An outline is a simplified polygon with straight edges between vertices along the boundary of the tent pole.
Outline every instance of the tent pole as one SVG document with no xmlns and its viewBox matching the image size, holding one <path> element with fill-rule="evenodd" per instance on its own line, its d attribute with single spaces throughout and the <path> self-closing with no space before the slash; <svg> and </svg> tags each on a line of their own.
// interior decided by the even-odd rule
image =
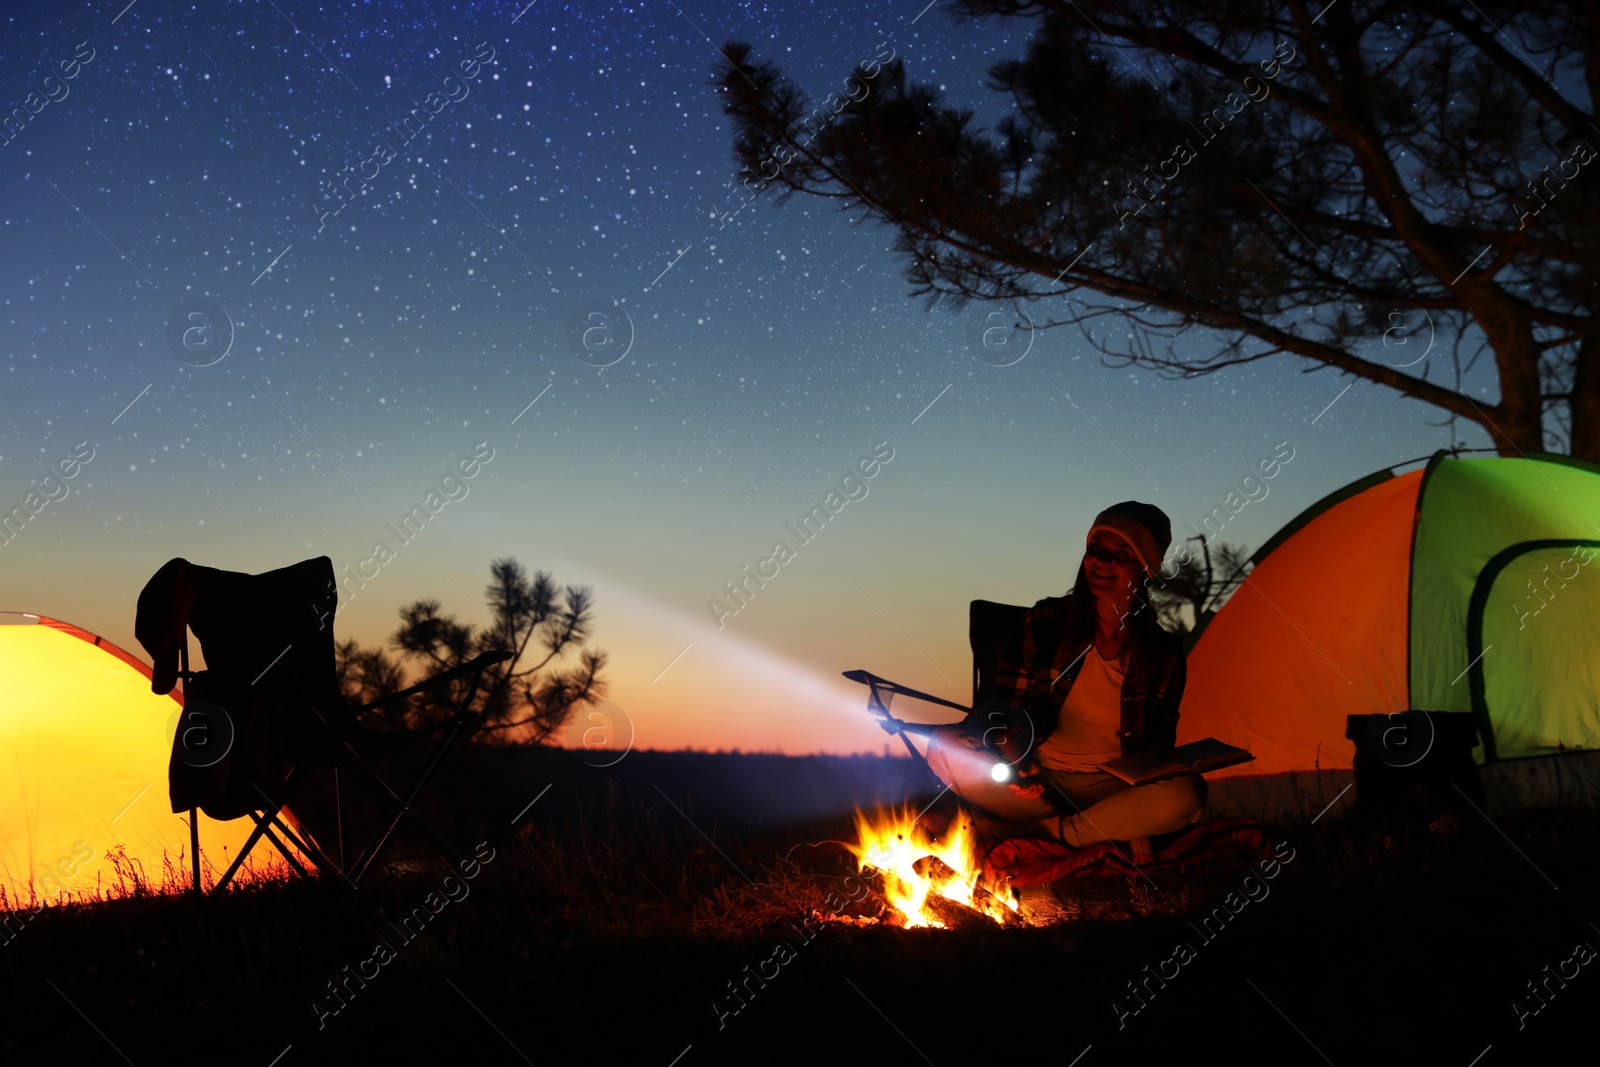
<svg viewBox="0 0 1600 1067">
<path fill-rule="evenodd" d="M 199 808 L 195 806 L 190 808 L 190 837 L 192 872 L 191 892 L 197 896 L 203 895 L 201 880 L 200 846 L 198 828 Z M 180 649 L 181 670 L 179 675 L 184 695 L 187 701 L 187 687 L 189 671 L 189 662 L 187 646 L 187 628 L 185 628 Z"/>
<path fill-rule="evenodd" d="M 192 883 L 192 892 L 196 895 L 202 895 L 201 882 L 199 833 L 198 832 L 198 822 L 199 808 L 190 808 L 190 837 L 193 874 Z"/>
</svg>

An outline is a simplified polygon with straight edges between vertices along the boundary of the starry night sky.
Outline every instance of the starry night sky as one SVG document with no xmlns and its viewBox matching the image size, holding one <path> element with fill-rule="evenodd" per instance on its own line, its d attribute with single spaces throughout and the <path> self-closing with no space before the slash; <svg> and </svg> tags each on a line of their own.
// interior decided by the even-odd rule
<svg viewBox="0 0 1600 1067">
<path fill-rule="evenodd" d="M 885 744 L 841 670 L 860 667 L 960 701 L 970 697 L 965 604 L 974 597 L 1024 603 L 1069 587 L 1094 513 L 1128 497 L 1161 505 L 1180 536 L 1284 441 L 1295 456 L 1222 537 L 1254 548 L 1320 496 L 1368 472 L 1451 444 L 1438 412 L 1374 386 L 1278 359 L 1183 383 L 1107 367 L 1069 328 L 1038 332 L 1022 361 L 1000 368 L 974 341 L 991 307 L 928 310 L 909 297 L 888 229 L 802 196 L 781 207 L 735 192 L 729 128 L 710 82 L 726 41 L 747 41 L 821 99 L 885 41 L 919 78 L 992 118 L 998 100 L 982 86 L 990 64 L 1020 53 L 1029 22 L 966 27 L 921 4 L 667 2 L 426 4 L 119 1 L 8 5 L 0 45 L 0 106 L 28 114 L 0 150 L 0 511 L 15 507 L 82 441 L 94 456 L 0 553 L 0 609 L 40 612 L 82 625 L 134 651 L 134 602 L 146 579 L 172 555 L 231 570 L 264 571 L 323 553 L 353 568 L 383 539 L 396 553 L 339 611 L 337 633 L 372 645 L 392 633 L 401 604 L 431 596 L 464 621 L 479 622 L 490 559 L 506 556 L 596 590 L 596 645 L 610 652 L 611 714 L 631 719 L 637 746 L 881 752 Z M 809 545 L 786 529 L 878 448 L 894 455 Z M 483 441 L 494 455 L 408 544 L 387 531 Z M 719 630 L 707 602 L 784 540 L 796 554 Z M 223 309 L 232 328 L 212 320 L 175 346 L 168 325 L 199 300 Z M 596 306 L 615 329 L 610 350 L 573 343 Z M 31 115 L 29 93 L 59 97 Z"/>
</svg>

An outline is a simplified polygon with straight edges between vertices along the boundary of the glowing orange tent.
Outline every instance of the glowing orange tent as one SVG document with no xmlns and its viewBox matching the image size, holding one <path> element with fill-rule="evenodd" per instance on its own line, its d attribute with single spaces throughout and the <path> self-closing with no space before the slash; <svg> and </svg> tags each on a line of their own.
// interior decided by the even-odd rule
<svg viewBox="0 0 1600 1067">
<path fill-rule="evenodd" d="M 134 873 L 151 889 L 188 887 L 188 817 L 170 812 L 166 769 L 182 703 L 175 697 L 151 693 L 149 667 L 104 639 L 63 622 L 32 614 L 4 613 L 0 615 L 0 894 L 0 908 L 17 908 L 68 899 L 91 898 L 133 888 L 117 869 Z M 234 854 L 249 832 L 249 820 L 220 823 L 200 817 L 203 853 L 221 858 Z"/>
<path fill-rule="evenodd" d="M 1180 714 L 1179 741 L 1212 736 L 1251 749 L 1257 759 L 1210 775 L 1217 808 L 1271 814 L 1289 804 L 1284 785 L 1312 815 L 1351 781 L 1354 743 L 1345 737 L 1347 715 L 1419 710 L 1473 713 L 1481 740 L 1473 754 L 1488 784 L 1497 780 L 1526 792 L 1532 779 L 1567 780 L 1567 791 L 1593 789 L 1598 759 L 1572 753 L 1600 745 L 1600 466 L 1546 453 L 1523 458 L 1465 458 L 1439 452 L 1422 469 L 1400 474 L 1385 469 L 1333 492 L 1294 519 L 1255 554 L 1250 576 L 1201 631 L 1188 656 L 1188 681 Z"/>
</svg>

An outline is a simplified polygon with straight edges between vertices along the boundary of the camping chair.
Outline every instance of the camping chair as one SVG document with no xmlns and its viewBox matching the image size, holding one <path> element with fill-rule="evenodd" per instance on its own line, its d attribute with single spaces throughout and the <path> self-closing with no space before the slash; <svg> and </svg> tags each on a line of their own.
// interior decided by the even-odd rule
<svg viewBox="0 0 1600 1067">
<path fill-rule="evenodd" d="M 924 754 L 913 745 L 908 735 L 921 736 L 925 742 L 942 723 L 907 722 L 894 716 L 889 709 L 893 697 L 899 695 L 957 710 L 968 715 L 994 697 L 995 679 L 1001 655 L 1013 652 L 1021 641 L 1021 621 L 1029 608 L 974 599 L 969 611 L 969 640 L 973 655 L 973 699 L 969 707 L 906 687 L 862 670 L 843 672 L 845 677 L 869 687 L 868 710 L 878 718 L 880 727 L 887 733 L 899 736 L 914 759 L 937 782 Z"/>
<path fill-rule="evenodd" d="M 878 717 L 880 727 L 890 734 L 898 734 L 912 756 L 941 790 L 935 802 L 945 797 L 946 787 L 933 772 L 925 755 L 914 746 L 907 735 L 917 735 L 927 739 L 943 724 L 907 722 L 894 716 L 889 707 L 894 696 L 901 695 L 965 712 L 969 716 L 996 698 L 995 685 L 999 662 L 1003 656 L 1014 656 L 1023 639 L 1021 623 L 1029 608 L 974 599 L 969 607 L 969 640 L 973 654 L 973 704 L 970 708 L 898 684 L 861 670 L 844 672 L 844 676 L 869 687 L 868 710 Z M 1130 842 L 1130 851 L 1149 855 L 1152 845 L 1150 837 Z M 1059 806 L 1075 807 L 1065 794 L 1060 794 Z"/>
<path fill-rule="evenodd" d="M 257 576 L 202 567 L 176 557 L 161 568 L 140 593 L 135 633 L 154 661 L 152 691 L 167 694 L 182 679 L 185 705 L 169 765 L 169 789 L 173 812 L 189 811 L 194 893 L 202 893 L 198 811 L 223 821 L 248 816 L 256 826 L 211 893 L 224 890 L 261 839 L 269 841 L 302 878 L 312 878 L 294 852 L 309 858 L 320 873 L 356 887 L 375 864 L 401 822 L 409 819 L 453 865 L 461 861 L 446 841 L 419 818 L 413 807 L 461 735 L 476 722 L 471 709 L 485 669 L 512 657 L 509 652 L 492 651 L 385 698 L 356 708 L 345 700 L 338 686 L 332 620 L 339 596 L 330 558 L 323 556 Z M 342 767 L 361 766 L 393 804 L 372 838 L 345 869 Z M 399 733 L 361 728 L 360 714 L 451 683 L 458 685 L 452 716 L 430 729 Z M 337 861 L 327 855 L 294 816 L 289 803 L 301 793 L 310 771 L 331 768 Z M 409 744 L 441 730 L 429 755 L 401 794 L 392 788 L 357 748 L 398 742 Z M 208 669 L 189 670 L 188 630 L 200 640 Z"/>
</svg>

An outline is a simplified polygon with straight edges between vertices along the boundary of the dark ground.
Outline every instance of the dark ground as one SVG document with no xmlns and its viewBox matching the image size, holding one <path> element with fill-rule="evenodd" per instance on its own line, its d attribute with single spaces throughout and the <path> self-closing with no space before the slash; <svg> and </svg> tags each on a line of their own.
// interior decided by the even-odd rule
<svg viewBox="0 0 1600 1067">
<path fill-rule="evenodd" d="M 1207 941 L 1193 926 L 1245 882 L 1242 867 L 1143 879 L 1092 879 L 1056 888 L 1069 922 L 1021 929 L 908 930 L 830 924 L 796 929 L 854 867 L 807 842 L 852 838 L 849 804 L 899 800 L 914 782 L 904 761 L 638 752 L 603 772 L 567 756 L 526 764 L 518 776 L 467 761 L 476 803 L 513 813 L 552 782 L 519 829 L 488 830 L 493 856 L 446 898 L 442 867 L 393 870 L 349 895 L 306 884 L 268 885 L 205 901 L 155 894 L 44 911 L 0 946 L 0 1063 L 330 1063 L 351 1061 L 605 1064 L 810 1063 L 862 1058 L 899 1063 L 1146 1063 L 1179 1055 L 1262 1063 L 1435 1063 L 1488 1066 L 1544 1060 L 1587 1040 L 1600 995 L 1600 962 L 1567 962 L 1580 942 L 1600 949 L 1600 825 L 1591 813 L 1535 812 L 1500 821 L 1421 809 L 1380 818 L 1342 805 L 1316 824 L 1272 828 L 1294 857 Z M 436 911 L 409 942 L 391 925 L 434 892 Z M 342 1009 L 326 989 L 347 967 L 376 977 L 349 980 Z M 1194 951 L 1186 963 L 1167 962 L 1181 940 Z M 728 996 L 728 983 L 746 983 L 743 1009 Z M 1542 1010 L 1523 984 L 1544 981 Z M 1142 1009 L 1125 985 L 1148 982 Z"/>
</svg>

